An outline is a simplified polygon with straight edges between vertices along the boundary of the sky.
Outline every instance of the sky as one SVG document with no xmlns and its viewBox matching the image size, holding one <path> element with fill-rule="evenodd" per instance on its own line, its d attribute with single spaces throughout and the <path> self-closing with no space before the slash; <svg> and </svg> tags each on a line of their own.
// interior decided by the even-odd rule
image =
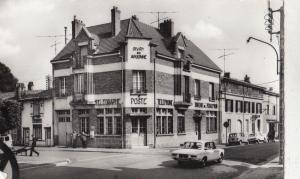
<svg viewBox="0 0 300 179">
<path fill-rule="evenodd" d="M 161 18 L 172 18 L 175 26 L 175 32 L 181 32 L 203 50 L 219 67 L 223 69 L 223 60 L 217 57 L 223 55 L 223 51 L 217 49 L 234 49 L 225 51 L 230 54 L 226 58 L 226 66 L 225 71 L 230 71 L 233 78 L 243 79 L 246 73 L 253 84 L 259 84 L 276 81 L 263 85 L 268 88 L 272 87 L 278 92 L 278 76 L 276 72 L 276 58 L 275 53 L 269 46 L 253 41 L 246 43 L 247 37 L 252 36 L 269 42 L 270 35 L 265 30 L 264 17 L 267 12 L 267 0 L 138 0 L 61 0 L 0 0 L 0 61 L 10 67 L 14 75 L 22 82 L 27 83 L 33 80 L 36 89 L 45 89 L 45 76 L 52 73 L 50 61 L 55 55 L 53 44 L 57 41 L 57 52 L 64 46 L 64 38 L 41 38 L 36 36 L 55 35 L 64 35 L 64 26 L 68 26 L 68 33 L 71 34 L 71 23 L 74 14 L 88 26 L 110 22 L 110 9 L 116 5 L 121 11 L 121 19 L 128 18 L 135 14 L 143 22 L 149 24 L 157 19 L 156 15 L 142 12 L 157 11 L 166 11 L 177 12 L 162 15 Z M 300 89 L 300 82 L 299 78 L 300 62 L 299 58 L 300 30 L 299 20 L 300 16 L 300 1 L 294 0 L 285 0 L 285 7 L 286 18 L 285 43 L 286 48 L 285 52 L 286 106 L 286 136 L 286 145 L 289 150 L 286 156 L 288 163 L 287 174 L 292 174 L 290 178 L 300 178 L 300 174 L 294 174 L 300 167 L 299 145 L 294 141 L 299 141 L 300 130 L 299 107 L 298 101 L 300 101 L 298 93 Z M 271 0 L 271 8 L 278 9 L 282 4 L 282 0 Z M 279 29 L 279 17 L 275 14 L 274 31 Z M 274 35 L 272 43 L 278 50 L 278 40 Z"/>
</svg>

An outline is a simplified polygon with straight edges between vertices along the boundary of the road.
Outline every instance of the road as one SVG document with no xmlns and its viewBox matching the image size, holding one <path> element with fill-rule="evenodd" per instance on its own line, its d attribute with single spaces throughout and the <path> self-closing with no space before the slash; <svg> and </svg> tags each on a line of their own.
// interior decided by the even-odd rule
<svg viewBox="0 0 300 179">
<path fill-rule="evenodd" d="M 239 146 L 227 148 L 225 152 L 226 160 L 221 164 L 212 163 L 208 166 L 204 168 L 198 166 L 192 165 L 178 166 L 176 161 L 171 159 L 169 154 L 140 154 L 118 153 L 86 152 L 68 152 L 56 151 L 49 154 L 55 155 L 68 156 L 72 161 L 71 163 L 65 166 L 56 167 L 51 165 L 43 166 L 35 166 L 21 165 L 21 178 L 31 178 L 29 179 L 41 178 L 45 179 L 50 178 L 98 178 L 113 179 L 126 178 L 130 179 L 151 178 L 200 178 L 213 179 L 217 178 L 224 179 L 231 179 L 237 177 L 247 170 L 247 167 L 238 164 L 230 164 L 229 160 L 244 161 L 242 162 L 249 160 L 249 163 L 257 164 L 267 160 L 274 155 L 274 151 L 278 153 L 279 146 L 278 143 L 270 143 L 266 144 Z M 254 160 L 253 158 L 259 158 Z"/>
</svg>

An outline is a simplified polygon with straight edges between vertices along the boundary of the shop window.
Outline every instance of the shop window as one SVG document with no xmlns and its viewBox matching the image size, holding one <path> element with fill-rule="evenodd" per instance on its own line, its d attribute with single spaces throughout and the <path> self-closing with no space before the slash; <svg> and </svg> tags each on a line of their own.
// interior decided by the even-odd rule
<svg viewBox="0 0 300 179">
<path fill-rule="evenodd" d="M 206 129 L 207 133 L 212 133 L 217 132 L 217 119 L 216 112 L 214 111 L 209 111 L 210 116 L 209 114 L 206 118 Z"/>
<path fill-rule="evenodd" d="M 132 133 L 137 133 L 138 131 L 138 119 L 134 118 L 132 120 Z"/>
<path fill-rule="evenodd" d="M 97 117 L 96 126 L 97 124 L 96 129 L 96 134 L 98 134 L 103 135 L 104 133 L 104 117 Z"/>
<path fill-rule="evenodd" d="M 97 115 L 103 115 L 104 113 L 104 109 L 100 108 L 102 109 L 97 109 L 96 112 L 97 110 Z"/>
<path fill-rule="evenodd" d="M 157 118 L 156 124 L 157 134 L 172 134 L 173 132 L 173 111 L 172 109 L 158 108 L 155 110 L 159 113 L 155 114 L 157 115 L 156 120 Z"/>
<path fill-rule="evenodd" d="M 109 135 L 113 134 L 113 124 L 112 117 L 106 117 L 107 125 L 107 134 Z"/>
<path fill-rule="evenodd" d="M 178 119 L 178 123 L 177 126 L 178 124 L 177 131 L 179 133 L 185 133 L 185 120 L 184 116 L 178 116 L 177 121 Z"/>
<path fill-rule="evenodd" d="M 116 127 L 116 134 L 120 135 L 121 133 L 122 135 L 122 130 L 121 117 L 117 116 L 119 117 L 115 117 Z"/>
<path fill-rule="evenodd" d="M 89 134 L 89 130 L 90 132 L 89 127 L 89 118 L 87 117 L 81 117 L 79 118 L 80 122 L 80 132 L 83 132 Z"/>
</svg>

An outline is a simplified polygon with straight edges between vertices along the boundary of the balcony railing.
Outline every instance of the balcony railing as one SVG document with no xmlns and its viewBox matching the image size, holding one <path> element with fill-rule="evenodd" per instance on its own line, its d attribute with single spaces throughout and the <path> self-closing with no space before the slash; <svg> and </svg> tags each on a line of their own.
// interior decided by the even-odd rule
<svg viewBox="0 0 300 179">
<path fill-rule="evenodd" d="M 143 88 L 139 88 L 141 89 L 131 89 L 130 92 L 132 94 L 146 94 L 147 93 L 147 89 Z"/>
</svg>

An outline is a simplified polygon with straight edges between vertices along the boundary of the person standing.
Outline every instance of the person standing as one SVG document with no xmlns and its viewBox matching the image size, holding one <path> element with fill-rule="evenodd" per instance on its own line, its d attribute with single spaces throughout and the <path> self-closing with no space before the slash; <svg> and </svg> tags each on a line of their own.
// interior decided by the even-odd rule
<svg viewBox="0 0 300 179">
<path fill-rule="evenodd" d="M 39 152 L 38 152 L 35 150 L 37 138 L 33 135 L 32 136 L 32 144 L 30 150 L 30 156 L 32 156 L 32 152 L 36 153 L 37 155 L 38 156 L 39 156 Z"/>
<path fill-rule="evenodd" d="M 77 139 L 78 135 L 76 131 L 77 130 L 74 130 L 72 136 L 72 147 L 75 148 L 77 147 Z"/>
<path fill-rule="evenodd" d="M 86 148 L 87 146 L 87 136 L 85 132 L 82 132 L 81 135 L 82 144 L 83 148 Z"/>
</svg>

